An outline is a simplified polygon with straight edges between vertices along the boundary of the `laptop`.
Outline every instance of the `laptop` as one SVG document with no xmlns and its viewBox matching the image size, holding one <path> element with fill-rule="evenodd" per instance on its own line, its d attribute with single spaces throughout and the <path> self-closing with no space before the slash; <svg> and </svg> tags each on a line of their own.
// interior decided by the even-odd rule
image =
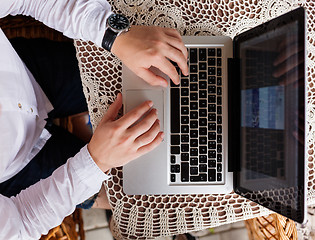
<svg viewBox="0 0 315 240">
<path fill-rule="evenodd" d="M 303 8 L 299 8 L 243 33 L 232 39 L 225 36 L 184 36 L 183 40 L 189 53 L 189 76 L 183 76 L 176 65 L 181 81 L 180 85 L 169 84 L 167 88 L 151 86 L 131 72 L 127 67 L 123 66 L 123 80 L 124 112 L 126 113 L 146 100 L 152 100 L 157 111 L 162 130 L 166 134 L 163 142 L 151 152 L 123 166 L 123 189 L 127 195 L 172 194 L 214 194 L 235 192 L 261 205 L 301 223 L 304 221 L 306 213 L 306 171 L 304 138 L 305 120 L 305 13 Z M 169 80 L 170 79 L 157 69 L 151 68 L 155 73 Z"/>
</svg>

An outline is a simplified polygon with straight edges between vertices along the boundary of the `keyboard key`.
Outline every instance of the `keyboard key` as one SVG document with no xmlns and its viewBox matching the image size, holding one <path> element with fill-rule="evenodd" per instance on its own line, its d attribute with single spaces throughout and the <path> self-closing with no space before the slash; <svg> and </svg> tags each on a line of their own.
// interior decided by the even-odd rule
<svg viewBox="0 0 315 240">
<path fill-rule="evenodd" d="M 176 181 L 176 177 L 175 174 L 171 174 L 171 182 L 175 182 Z"/>
<path fill-rule="evenodd" d="M 207 64 L 204 62 L 200 62 L 199 65 L 199 70 L 207 70 Z"/>
<path fill-rule="evenodd" d="M 207 143 L 207 137 L 200 137 L 199 140 L 199 144 L 202 145 L 206 145 Z"/>
<path fill-rule="evenodd" d="M 222 143 L 222 135 L 218 135 L 217 137 L 217 141 L 218 143 Z"/>
<path fill-rule="evenodd" d="M 208 104 L 208 111 L 211 112 L 216 112 L 216 105 L 214 104 Z"/>
<path fill-rule="evenodd" d="M 190 84 L 190 91 L 198 91 L 198 84 L 194 83 Z"/>
<path fill-rule="evenodd" d="M 190 102 L 190 110 L 197 110 L 198 108 L 198 102 Z"/>
<path fill-rule="evenodd" d="M 173 155 L 171 155 L 171 163 L 174 164 L 176 163 L 176 157 Z"/>
<path fill-rule="evenodd" d="M 222 59 L 221 58 L 217 58 L 217 66 L 221 66 L 222 64 Z"/>
<path fill-rule="evenodd" d="M 216 77 L 214 76 L 209 76 L 208 79 L 208 84 L 215 84 Z"/>
<path fill-rule="evenodd" d="M 217 95 L 222 95 L 222 87 L 217 87 Z"/>
<path fill-rule="evenodd" d="M 208 56 L 215 56 L 216 55 L 215 48 L 209 48 L 208 51 Z"/>
<path fill-rule="evenodd" d="M 205 118 L 199 118 L 199 125 L 202 126 L 207 126 L 207 119 Z"/>
<path fill-rule="evenodd" d="M 217 116 L 217 122 L 218 124 L 222 124 L 222 116 Z"/>
<path fill-rule="evenodd" d="M 221 57 L 222 55 L 222 49 L 221 48 L 217 48 L 217 57 Z"/>
<path fill-rule="evenodd" d="M 171 154 L 180 154 L 180 147 L 178 146 L 171 146 Z"/>
<path fill-rule="evenodd" d="M 181 152 L 189 152 L 189 144 L 181 144 Z"/>
<path fill-rule="evenodd" d="M 189 142 L 189 135 L 181 135 L 181 142 Z"/>
<path fill-rule="evenodd" d="M 198 158 L 190 158 L 190 165 L 194 165 L 192 166 L 198 165 Z"/>
<path fill-rule="evenodd" d="M 181 133 L 189 133 L 189 125 L 182 125 L 181 128 Z"/>
<path fill-rule="evenodd" d="M 204 182 L 207 181 L 207 174 L 200 174 L 199 177 L 200 177 L 200 181 Z"/>
<path fill-rule="evenodd" d="M 218 125 L 217 128 L 217 132 L 218 134 L 222 134 L 222 125 Z"/>
<path fill-rule="evenodd" d="M 218 154 L 217 157 L 217 162 L 222 162 L 222 154 Z"/>
<path fill-rule="evenodd" d="M 198 128 L 198 121 L 191 121 L 190 124 L 190 128 Z"/>
<path fill-rule="evenodd" d="M 208 139 L 211 140 L 216 140 L 216 132 L 208 132 Z"/>
<path fill-rule="evenodd" d="M 181 124 L 188 124 L 189 122 L 189 117 L 187 116 L 182 116 L 181 119 Z"/>
<path fill-rule="evenodd" d="M 217 97 L 217 104 L 220 105 L 222 104 L 222 97 Z"/>
<path fill-rule="evenodd" d="M 175 173 L 180 173 L 180 166 L 181 165 L 177 164 L 175 166 Z"/>
<path fill-rule="evenodd" d="M 191 130 L 190 133 L 190 137 L 193 138 L 198 138 L 198 130 Z"/>
<path fill-rule="evenodd" d="M 207 147 L 205 146 L 199 146 L 199 154 L 207 154 Z"/>
<path fill-rule="evenodd" d="M 190 151 L 190 156 L 198 156 L 198 148 L 191 148 Z"/>
<path fill-rule="evenodd" d="M 211 66 L 215 66 L 216 64 L 215 58 L 208 58 L 208 65 Z"/>
<path fill-rule="evenodd" d="M 208 114 L 208 121 L 216 121 L 216 114 Z"/>
<path fill-rule="evenodd" d="M 208 67 L 208 75 L 216 75 L 216 68 L 214 67 Z"/>
<path fill-rule="evenodd" d="M 189 94 L 189 88 L 181 88 L 181 96 L 188 96 Z"/>
<path fill-rule="evenodd" d="M 219 77 L 217 79 L 217 85 L 220 86 L 222 85 L 222 79 L 223 78 Z"/>
<path fill-rule="evenodd" d="M 190 167 L 190 173 L 191 175 L 195 175 L 199 174 L 198 167 Z"/>
<path fill-rule="evenodd" d="M 198 66 L 194 64 L 191 64 L 190 67 L 190 73 L 197 73 L 198 71 Z"/>
<path fill-rule="evenodd" d="M 199 72 L 199 80 L 206 80 L 207 78 L 207 73 L 205 72 Z"/>
<path fill-rule="evenodd" d="M 221 173 L 217 173 L 217 181 L 222 181 L 222 174 Z"/>
<path fill-rule="evenodd" d="M 200 176 L 190 176 L 190 181 L 193 182 L 201 182 L 201 180 Z"/>
<path fill-rule="evenodd" d="M 208 167 L 211 168 L 216 168 L 216 161 L 214 160 L 209 160 L 208 163 Z"/>
<path fill-rule="evenodd" d="M 218 153 L 222 153 L 222 146 L 223 145 L 219 144 L 217 146 L 217 151 Z"/>
<path fill-rule="evenodd" d="M 190 82 L 198 82 L 198 75 L 196 74 L 190 74 Z"/>
<path fill-rule="evenodd" d="M 207 159 L 207 155 L 199 155 L 199 163 L 207 163 L 208 157 Z"/>
<path fill-rule="evenodd" d="M 217 68 L 217 76 L 221 76 L 222 74 L 222 69 L 221 68 Z"/>
<path fill-rule="evenodd" d="M 218 172 L 222 172 L 222 164 L 217 164 L 217 170 Z"/>
<path fill-rule="evenodd" d="M 210 150 L 208 152 L 208 158 L 216 158 L 216 151 Z"/>
<path fill-rule="evenodd" d="M 181 153 L 181 161 L 189 161 L 189 153 Z"/>
<path fill-rule="evenodd" d="M 198 111 L 191 111 L 190 114 L 190 119 L 198 119 Z"/>
<path fill-rule="evenodd" d="M 180 135 L 171 135 L 171 145 L 179 145 L 180 143 Z"/>
<path fill-rule="evenodd" d="M 199 51 L 199 60 L 202 61 L 206 61 L 206 56 L 207 58 L 206 53 L 207 55 L 206 50 L 205 48 L 200 48 Z"/>
<path fill-rule="evenodd" d="M 179 118 L 180 114 L 180 110 L 179 93 L 179 89 L 177 88 L 171 88 L 171 125 L 171 133 L 179 133 L 180 129 Z"/>
<path fill-rule="evenodd" d="M 215 103 L 216 101 L 216 96 L 214 95 L 208 95 L 208 103 Z"/>
<path fill-rule="evenodd" d="M 208 123 L 208 130 L 211 131 L 215 131 L 216 129 L 216 123 Z"/>
<path fill-rule="evenodd" d="M 198 93 L 190 93 L 190 100 L 193 101 L 197 101 L 198 99 Z"/>
<path fill-rule="evenodd" d="M 216 170 L 214 169 L 208 169 L 208 181 L 211 182 L 216 181 Z"/>
<path fill-rule="evenodd" d="M 182 78 L 181 81 L 181 87 L 188 87 L 189 85 L 189 80 L 186 78 Z"/>
<path fill-rule="evenodd" d="M 190 139 L 190 146 L 193 147 L 198 147 L 198 139 Z"/>
<path fill-rule="evenodd" d="M 205 135 L 206 137 L 207 133 L 207 128 L 201 127 L 199 129 L 199 134 L 201 135 Z"/>
<path fill-rule="evenodd" d="M 222 114 L 222 107 L 221 106 L 217 106 L 217 114 Z"/>
<path fill-rule="evenodd" d="M 189 180 L 189 164 L 188 162 L 185 162 L 181 163 L 181 181 L 184 182 L 188 182 Z"/>
<path fill-rule="evenodd" d="M 181 105 L 189 105 L 189 98 L 187 97 L 183 97 L 185 98 L 181 98 Z"/>
<path fill-rule="evenodd" d="M 176 172 L 175 165 L 171 165 L 171 173 L 175 173 Z"/>
<path fill-rule="evenodd" d="M 199 89 L 207 89 L 207 82 L 205 81 L 199 81 Z"/>
<path fill-rule="evenodd" d="M 183 115 L 187 115 L 189 112 L 189 107 L 181 107 L 181 114 Z"/>
<path fill-rule="evenodd" d="M 171 88 L 175 88 L 179 86 L 177 85 L 176 85 L 172 82 L 174 81 L 170 81 Z"/>
<path fill-rule="evenodd" d="M 192 63 L 197 63 L 197 49 L 195 48 L 191 48 L 189 51 L 189 62 Z"/>
<path fill-rule="evenodd" d="M 205 109 L 199 109 L 199 117 L 207 117 L 207 110 Z"/>
<path fill-rule="evenodd" d="M 207 91 L 205 90 L 200 90 L 199 93 L 199 98 L 207 98 Z"/>
<path fill-rule="evenodd" d="M 215 94 L 216 92 L 216 86 L 208 86 L 208 94 Z"/>
<path fill-rule="evenodd" d="M 211 149 L 216 149 L 216 142 L 214 141 L 209 141 L 208 144 L 208 148 Z"/>
<path fill-rule="evenodd" d="M 205 164 L 200 164 L 199 167 L 199 171 L 202 172 L 207 172 L 207 165 Z"/>
<path fill-rule="evenodd" d="M 199 104 L 200 108 L 206 108 L 207 106 L 207 100 L 199 100 Z"/>
</svg>

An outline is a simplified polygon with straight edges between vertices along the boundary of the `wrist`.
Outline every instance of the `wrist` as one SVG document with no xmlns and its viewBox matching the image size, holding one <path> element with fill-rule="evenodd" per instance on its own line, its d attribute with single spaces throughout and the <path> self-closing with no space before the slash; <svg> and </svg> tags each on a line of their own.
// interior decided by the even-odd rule
<svg viewBox="0 0 315 240">
<path fill-rule="evenodd" d="M 87 146 L 87 149 L 92 159 L 95 163 L 101 170 L 103 172 L 107 174 L 110 171 L 111 167 L 110 167 L 105 163 L 103 161 L 99 160 L 99 159 L 96 155 L 94 150 L 93 152 L 93 147 L 90 146 L 90 142 Z"/>
</svg>

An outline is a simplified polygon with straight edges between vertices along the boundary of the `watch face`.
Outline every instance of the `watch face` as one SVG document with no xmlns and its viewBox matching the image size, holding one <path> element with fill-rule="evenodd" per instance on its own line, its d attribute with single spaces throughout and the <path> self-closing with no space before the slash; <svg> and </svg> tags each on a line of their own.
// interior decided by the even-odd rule
<svg viewBox="0 0 315 240">
<path fill-rule="evenodd" d="M 129 27 L 129 20 L 123 15 L 117 14 L 113 14 L 109 17 L 108 22 L 109 26 L 113 29 L 119 31 L 126 29 Z"/>
</svg>

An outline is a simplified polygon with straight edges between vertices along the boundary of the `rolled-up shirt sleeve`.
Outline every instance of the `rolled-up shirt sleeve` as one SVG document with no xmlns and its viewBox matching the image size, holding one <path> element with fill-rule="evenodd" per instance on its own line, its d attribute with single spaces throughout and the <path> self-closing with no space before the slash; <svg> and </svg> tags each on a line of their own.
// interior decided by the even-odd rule
<svg viewBox="0 0 315 240">
<path fill-rule="evenodd" d="M 41 234 L 45 234 L 52 228 L 59 225 L 65 217 L 73 212 L 76 206 L 96 193 L 100 190 L 103 181 L 107 180 L 110 176 L 102 172 L 100 168 L 96 165 L 85 146 L 78 154 L 68 160 L 67 163 L 56 169 L 50 177 L 44 179 L 24 190 L 15 197 L 8 198 L 4 196 L 0 195 L 0 214 L 1 212 L 0 224 L 1 228 L 0 233 L 0 239 L 39 239 Z"/>
<path fill-rule="evenodd" d="M 87 41 L 91 41 L 100 46 L 106 29 L 106 20 L 111 13 L 111 7 L 106 0 L 0 0 L 0 18 L 10 15 L 15 15 L 20 14 L 33 17 L 48 26 L 61 32 L 67 37 L 75 39 L 81 39 Z"/>
</svg>

